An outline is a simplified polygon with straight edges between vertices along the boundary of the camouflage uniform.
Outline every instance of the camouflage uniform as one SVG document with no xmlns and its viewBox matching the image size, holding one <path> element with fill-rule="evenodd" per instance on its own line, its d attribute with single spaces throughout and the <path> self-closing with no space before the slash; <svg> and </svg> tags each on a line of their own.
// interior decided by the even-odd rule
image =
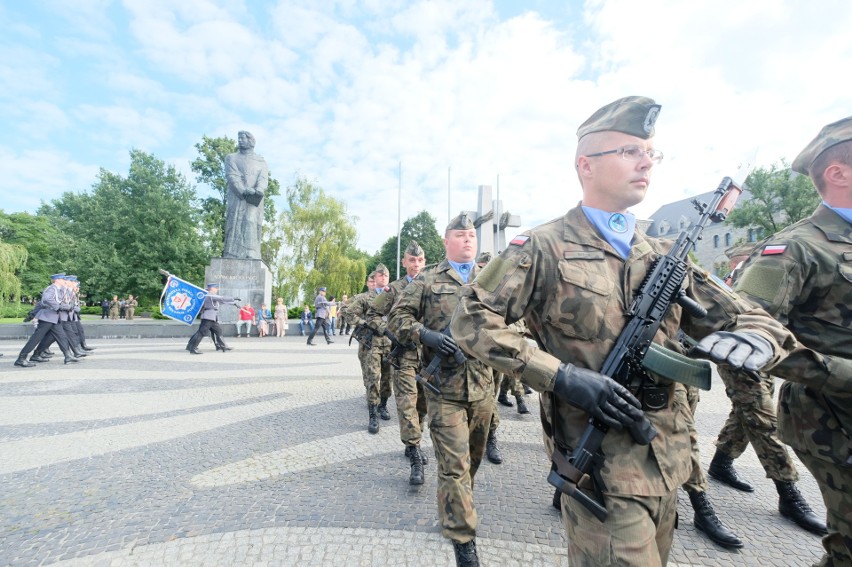
<svg viewBox="0 0 852 567">
<path fill-rule="evenodd" d="M 779 438 L 793 449 L 818 482 L 826 506 L 829 534 L 822 539 L 826 552 L 822 565 L 852 565 L 852 420 L 852 251 L 852 224 L 823 204 L 810 217 L 788 227 L 759 246 L 749 259 L 735 285 L 738 292 L 767 310 L 796 335 L 801 344 L 788 358 L 771 371 L 787 380 L 780 389 L 777 412 Z"/>
<path fill-rule="evenodd" d="M 751 443 L 765 471 L 767 478 L 784 482 L 797 482 L 799 477 L 794 465 L 785 447 L 779 440 L 777 434 L 777 419 L 774 402 L 774 381 L 771 376 L 763 375 L 760 383 L 742 379 L 741 375 L 721 367 L 718 370 L 732 404 L 731 412 L 716 440 L 716 448 L 733 459 L 737 459 Z"/>
<path fill-rule="evenodd" d="M 488 429 L 494 409 L 492 369 L 478 360 L 470 359 L 458 366 L 452 358 L 442 362 L 440 369 L 442 397 L 426 390 L 430 433 L 433 442 L 438 469 L 438 509 L 444 537 L 465 545 L 475 538 L 477 515 L 473 499 L 474 478 L 484 455 Z M 446 328 L 458 303 L 463 280 L 445 259 L 429 272 L 423 272 L 406 287 L 391 313 L 388 327 L 401 342 L 420 342 L 420 328 L 441 332 Z M 422 354 L 423 362 L 431 361 L 437 354 L 424 344 Z M 468 281 L 472 281 L 479 270 L 474 266 Z"/>
<path fill-rule="evenodd" d="M 399 424 L 401 441 L 406 447 L 419 446 L 422 434 L 422 427 L 427 411 L 425 394 L 422 386 L 415 379 L 420 363 L 420 348 L 415 344 L 410 342 L 410 347 L 403 351 L 395 362 L 399 365 L 398 369 L 391 367 L 391 371 Z M 389 289 L 374 299 L 367 315 L 370 324 L 377 328 L 385 324 L 386 319 L 409 282 L 407 275 L 389 284 Z"/>
<path fill-rule="evenodd" d="M 373 333 L 371 349 L 367 349 L 359 344 L 359 359 L 361 363 L 368 405 L 378 405 L 385 402 L 392 394 L 392 388 L 390 378 L 390 367 L 388 363 L 383 362 L 383 358 L 390 352 L 391 343 L 389 339 L 383 336 L 380 329 L 377 333 Z M 369 291 L 356 295 L 346 307 L 347 321 L 355 327 L 362 325 L 367 325 L 367 313 L 371 303 L 379 294 L 375 291 Z"/>
<path fill-rule="evenodd" d="M 561 361 L 592 369 L 599 369 L 625 324 L 625 312 L 657 256 L 666 252 L 673 244 L 648 237 L 637 228 L 627 260 L 623 259 L 606 240 L 600 237 L 579 206 L 562 217 L 515 238 L 499 258 L 492 261 L 464 293 L 452 324 L 453 336 L 466 351 L 541 392 L 543 424 L 551 423 L 555 443 L 569 453 L 587 427 L 590 415 L 552 395 L 554 379 Z M 658 376 L 659 384 L 669 386 L 669 406 L 646 414 L 658 433 L 648 446 L 637 445 L 627 431 L 610 430 L 601 446 L 606 459 L 601 471 L 609 517 L 603 525 L 573 499 L 563 498 L 563 516 L 568 534 L 570 559 L 578 564 L 665 564 L 671 544 L 676 508 L 676 489 L 688 479 L 691 471 L 690 427 L 693 423 L 685 386 Z M 686 293 L 709 311 L 704 319 L 691 318 L 675 303 L 668 312 L 654 341 L 673 349 L 678 327 L 698 338 L 719 330 L 749 331 L 768 339 L 779 354 L 782 344 L 792 344 L 792 338 L 762 310 L 755 308 L 715 284 L 706 273 L 694 267 L 685 281 Z M 523 317 L 539 348 L 534 347 L 507 326 Z M 628 527 L 637 514 L 651 518 L 656 529 L 639 532 Z M 637 547 L 640 538 L 649 543 Z"/>
<path fill-rule="evenodd" d="M 138 308 L 138 302 L 135 298 L 127 301 L 125 305 L 125 316 L 126 320 L 133 320 L 136 306 Z"/>
</svg>

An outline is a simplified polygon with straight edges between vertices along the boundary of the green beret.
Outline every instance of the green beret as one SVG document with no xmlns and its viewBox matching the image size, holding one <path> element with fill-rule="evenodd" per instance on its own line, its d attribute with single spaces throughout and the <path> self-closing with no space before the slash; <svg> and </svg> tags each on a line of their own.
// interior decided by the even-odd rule
<svg viewBox="0 0 852 567">
<path fill-rule="evenodd" d="M 425 255 L 424 251 L 417 241 L 412 240 L 409 244 L 404 253 L 413 256 L 421 256 Z"/>
<path fill-rule="evenodd" d="M 379 263 L 375 268 L 374 273 L 377 274 L 389 274 L 389 270 L 388 269 L 383 263 Z"/>
<path fill-rule="evenodd" d="M 476 261 L 476 263 L 481 264 L 486 264 L 491 261 L 492 257 L 492 256 L 491 252 L 486 251 L 482 251 L 479 255 Z"/>
<path fill-rule="evenodd" d="M 466 212 L 462 212 L 457 216 L 450 221 L 446 228 L 447 231 L 452 230 L 469 230 L 475 228 L 473 221 L 469 214 Z"/>
<path fill-rule="evenodd" d="M 819 133 L 800 153 L 793 162 L 791 167 L 795 171 L 802 174 L 811 175 L 810 168 L 819 155 L 831 147 L 838 144 L 852 139 L 852 117 L 847 117 L 824 127 Z"/>
<path fill-rule="evenodd" d="M 579 127 L 577 133 L 578 139 L 590 133 L 605 131 L 615 131 L 624 133 L 644 139 L 652 138 L 655 133 L 654 126 L 660 110 L 661 106 L 648 97 L 634 96 L 628 96 L 617 100 L 599 109 Z"/>
</svg>

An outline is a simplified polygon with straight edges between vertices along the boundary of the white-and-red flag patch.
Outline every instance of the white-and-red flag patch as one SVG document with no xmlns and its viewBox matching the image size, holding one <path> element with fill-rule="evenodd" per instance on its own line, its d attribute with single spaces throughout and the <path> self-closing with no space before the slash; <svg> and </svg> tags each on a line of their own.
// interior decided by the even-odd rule
<svg viewBox="0 0 852 567">
<path fill-rule="evenodd" d="M 786 251 L 787 245 L 766 245 L 763 250 L 761 255 L 777 255 L 782 254 Z"/>
<path fill-rule="evenodd" d="M 529 236 L 523 235 L 518 235 L 511 240 L 509 244 L 511 245 L 522 246 L 529 240 Z"/>
</svg>

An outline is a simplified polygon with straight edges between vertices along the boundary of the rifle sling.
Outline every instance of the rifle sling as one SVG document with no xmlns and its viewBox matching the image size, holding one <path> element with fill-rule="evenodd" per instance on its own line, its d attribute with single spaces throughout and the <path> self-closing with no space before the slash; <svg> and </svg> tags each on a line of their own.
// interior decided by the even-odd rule
<svg viewBox="0 0 852 567">
<path fill-rule="evenodd" d="M 705 360 L 694 360 L 652 342 L 642 362 L 642 366 L 647 370 L 653 372 L 671 380 L 690 386 L 694 386 L 706 391 L 710 391 L 711 383 L 711 364 Z"/>
</svg>

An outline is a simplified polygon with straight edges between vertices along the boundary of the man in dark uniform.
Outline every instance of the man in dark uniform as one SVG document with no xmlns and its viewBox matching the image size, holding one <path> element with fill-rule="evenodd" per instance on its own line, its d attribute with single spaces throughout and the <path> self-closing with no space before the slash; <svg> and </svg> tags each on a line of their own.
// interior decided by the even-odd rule
<svg viewBox="0 0 852 567">
<path fill-rule="evenodd" d="M 570 456 L 593 417 L 610 428 L 601 446 L 604 459 L 594 484 L 601 491 L 608 516 L 603 523 L 574 498 L 563 496 L 561 503 L 571 565 L 666 565 L 672 544 L 677 508 L 677 488 L 687 480 L 691 471 L 689 427 L 693 421 L 684 385 L 658 375 L 632 392 L 598 372 L 626 323 L 625 313 L 654 262 L 674 244 L 648 237 L 635 225 L 636 218 L 626 210 L 644 200 L 654 166 L 662 160 L 662 153 L 653 146 L 654 125 L 661 106 L 646 97 L 626 97 L 602 107 L 580 126 L 574 164 L 583 192 L 582 203 L 564 216 L 514 238 L 501 255 L 490 262 L 473 283 L 464 289 L 450 329 L 463 350 L 540 391 L 542 409 L 557 451 Z M 667 312 L 653 342 L 673 348 L 679 328 L 700 340 L 696 351 L 721 363 L 758 370 L 774 363 L 796 344 L 791 334 L 766 313 L 723 289 L 698 267 L 690 265 L 683 291 L 709 312 L 705 318 L 692 317 L 676 303 Z M 636 442 L 628 429 L 651 424 L 657 435 L 645 445 Z M 508 325 L 523 318 L 538 347 L 531 345 Z M 583 482 L 578 489 L 594 499 L 595 491 Z"/>
<path fill-rule="evenodd" d="M 315 346 L 313 339 L 318 329 L 321 328 L 327 344 L 332 344 L 333 342 L 330 338 L 328 332 L 328 318 L 331 302 L 326 299 L 326 287 L 320 287 L 315 298 L 315 307 L 316 311 L 315 320 L 315 324 L 308 337 L 306 345 Z"/>
<path fill-rule="evenodd" d="M 64 310 L 66 304 L 63 304 L 64 294 L 62 285 L 64 281 L 65 273 L 51 275 L 52 283 L 42 293 L 40 302 L 41 308 L 36 312 L 35 317 L 38 321 L 36 329 L 23 348 L 14 364 L 21 367 L 28 367 L 35 366 L 27 360 L 27 355 L 35 349 L 48 334 L 52 334 L 64 355 L 66 364 L 79 362 L 78 358 L 74 356 L 67 338 L 59 325 L 60 319 L 60 310 Z"/>
<path fill-rule="evenodd" d="M 234 304 L 241 299 L 227 296 L 221 296 L 217 295 L 219 286 L 218 283 L 208 283 L 206 286 L 208 293 L 204 298 L 200 314 L 201 322 L 198 329 L 191 337 L 186 348 L 191 354 L 203 354 L 197 348 L 202 338 L 209 332 L 217 350 L 227 351 L 232 349 L 225 344 L 222 338 L 222 329 L 218 322 L 218 311 L 221 304 Z"/>
</svg>

